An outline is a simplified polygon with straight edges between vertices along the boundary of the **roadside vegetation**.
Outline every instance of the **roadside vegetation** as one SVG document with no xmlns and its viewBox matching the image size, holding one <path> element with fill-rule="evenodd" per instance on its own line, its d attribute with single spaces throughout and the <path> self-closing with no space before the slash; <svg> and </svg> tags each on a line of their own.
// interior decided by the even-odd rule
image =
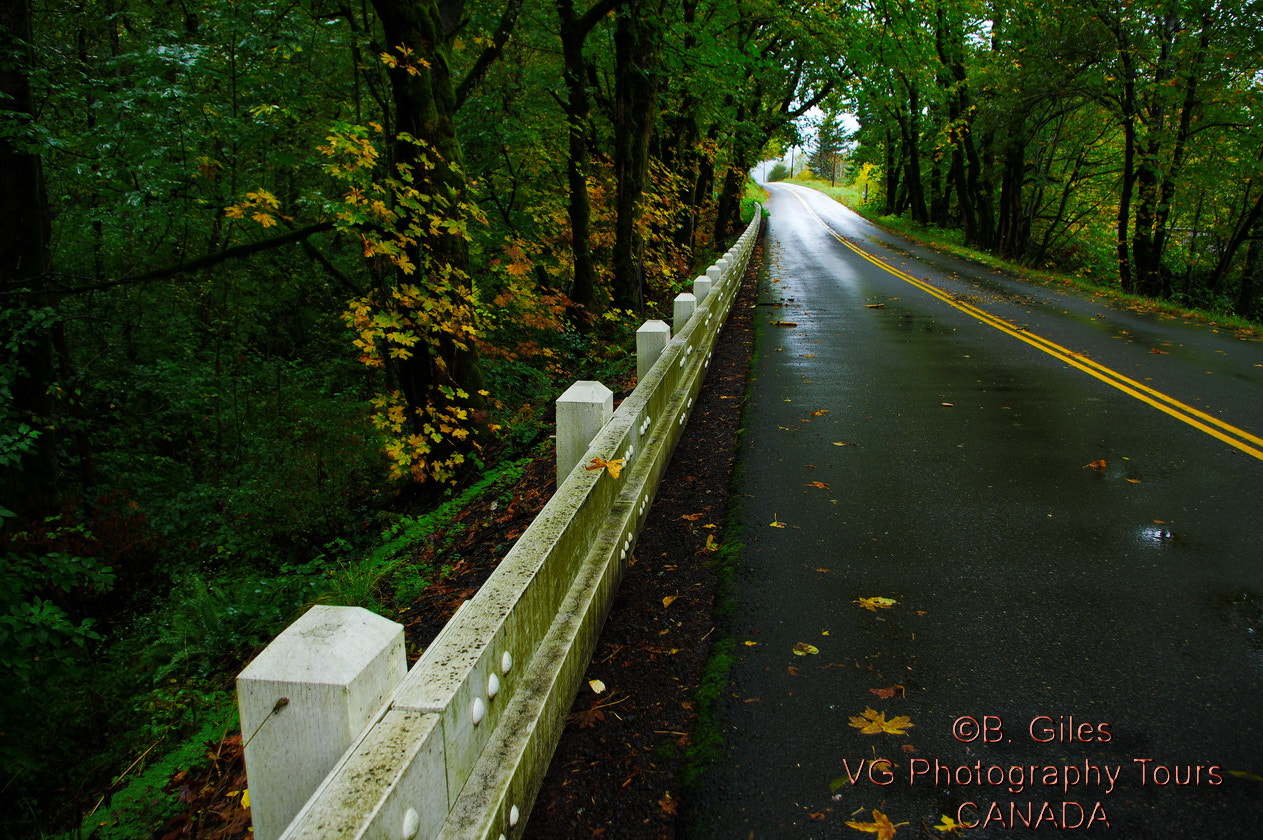
<svg viewBox="0 0 1263 840">
<path fill-rule="evenodd" d="M 1068 286 L 1140 309 L 1166 313 L 1256 335 L 1263 335 L 1263 317 L 1246 318 L 1237 314 L 1229 304 L 1214 308 L 1200 308 L 1183 304 L 1178 300 L 1142 296 L 1123 292 L 1113 275 L 1109 246 L 1097 243 L 1098 257 L 1095 270 L 1084 264 L 1073 272 L 1062 270 L 1054 263 L 1036 266 L 1010 260 L 966 244 L 962 230 L 920 224 L 905 217 L 882 213 L 882 204 L 864 200 L 862 180 L 852 180 L 849 172 L 833 184 L 818 177 L 809 169 L 803 169 L 793 178 L 780 179 L 820 191 L 875 223 L 918 243 L 936 248 L 1012 274 L 1035 283 Z"/>
</svg>

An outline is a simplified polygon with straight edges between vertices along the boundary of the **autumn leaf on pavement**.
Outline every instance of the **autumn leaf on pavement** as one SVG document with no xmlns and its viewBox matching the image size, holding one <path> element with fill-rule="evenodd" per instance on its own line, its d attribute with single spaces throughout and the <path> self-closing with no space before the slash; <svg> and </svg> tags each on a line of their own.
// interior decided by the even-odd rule
<svg viewBox="0 0 1263 840">
<path fill-rule="evenodd" d="M 889 687 L 883 688 L 870 688 L 869 692 L 875 694 L 881 699 L 891 699 L 897 697 L 905 697 L 906 695 L 904 686 L 900 684 L 896 684 Z"/>
<path fill-rule="evenodd" d="M 780 521 L 776 513 L 774 513 L 773 521 L 769 523 L 770 527 L 781 528 L 785 528 L 786 524 Z"/>
<path fill-rule="evenodd" d="M 626 459 L 619 459 L 607 460 L 599 457 L 595 457 L 584 467 L 588 470 L 598 470 L 603 468 L 607 470 L 611 477 L 618 479 L 625 463 Z"/>
<path fill-rule="evenodd" d="M 665 816 L 670 816 L 676 814 L 678 809 L 678 803 L 671 795 L 668 791 L 664 797 L 658 802 L 661 812 Z"/>
<path fill-rule="evenodd" d="M 966 826 L 956 821 L 952 817 L 945 815 L 941 815 L 940 823 L 934 826 L 935 830 L 945 833 L 954 833 L 965 830 Z"/>
<path fill-rule="evenodd" d="M 811 414 L 813 416 L 822 416 L 829 413 L 829 409 L 822 409 L 820 410 L 812 411 Z"/>
<path fill-rule="evenodd" d="M 883 813 L 876 809 L 872 809 L 873 821 L 868 823 L 850 820 L 846 821 L 847 826 L 866 833 L 876 834 L 877 840 L 889 840 L 895 836 L 897 827 Z M 904 822 L 898 825 L 908 825 Z"/>
<path fill-rule="evenodd" d="M 801 656 L 818 654 L 819 652 L 818 648 L 808 643 L 800 642 L 793 645 L 793 654 Z"/>
<path fill-rule="evenodd" d="M 853 602 L 860 604 L 862 608 L 875 612 L 879 608 L 889 608 L 898 602 L 894 599 L 877 596 L 865 598 L 863 597 Z"/>
<path fill-rule="evenodd" d="M 866 707 L 865 711 L 860 716 L 850 716 L 849 725 L 860 730 L 862 734 L 880 734 L 885 733 L 899 735 L 906 735 L 905 730 L 914 726 L 908 715 L 899 715 L 887 721 L 884 713 Z"/>
<path fill-rule="evenodd" d="M 814 481 L 806 484 L 806 486 L 826 490 L 830 489 L 828 484 L 820 481 Z"/>
<path fill-rule="evenodd" d="M 589 686 L 594 693 L 600 694 L 606 690 L 605 684 L 600 679 L 593 679 L 589 681 Z"/>
<path fill-rule="evenodd" d="M 1086 469 L 1091 469 L 1098 472 L 1104 472 L 1107 467 L 1107 462 L 1103 459 L 1097 459 L 1082 467 Z"/>
<path fill-rule="evenodd" d="M 593 705 L 592 707 L 572 714 L 568 717 L 568 722 L 576 724 L 580 729 L 589 728 L 595 728 L 596 724 L 605 721 L 605 716 L 599 705 Z"/>
<path fill-rule="evenodd" d="M 662 601 L 664 608 L 667 608 L 680 596 L 676 595 L 663 597 Z"/>
</svg>

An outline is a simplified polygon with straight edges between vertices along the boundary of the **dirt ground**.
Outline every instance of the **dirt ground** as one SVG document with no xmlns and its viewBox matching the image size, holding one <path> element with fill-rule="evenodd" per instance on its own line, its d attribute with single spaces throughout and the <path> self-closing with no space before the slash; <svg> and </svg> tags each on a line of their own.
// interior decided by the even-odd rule
<svg viewBox="0 0 1263 840">
<path fill-rule="evenodd" d="M 694 695 L 716 634 L 713 617 L 718 579 L 707 548 L 708 536 L 718 541 L 726 520 L 753 337 L 753 310 L 761 250 L 759 245 L 718 342 L 705 383 L 657 495 L 614 604 L 525 830 L 527 840 L 592 837 L 607 840 L 658 840 L 677 837 L 680 798 L 679 773 L 695 718 Z M 608 689 L 598 696 L 588 689 L 586 680 L 600 679 Z"/>
<path fill-rule="evenodd" d="M 713 618 L 718 578 L 711 561 L 726 520 L 753 335 L 753 311 L 762 246 L 760 242 L 714 352 L 707 378 L 663 481 L 621 585 L 564 732 L 525 828 L 525 839 L 602 837 L 606 840 L 659 840 L 676 837 L 680 818 L 679 773 L 696 716 L 694 696 L 716 635 Z M 458 514 L 450 528 L 461 531 L 450 541 L 441 533 L 431 541 L 464 558 L 399 620 L 405 624 L 408 650 L 415 652 L 431 641 L 462 601 L 470 597 L 542 507 L 554 489 L 552 449 L 527 467 L 507 506 L 481 500 Z M 152 835 L 162 839 L 246 840 L 249 836 L 249 810 L 241 806 L 240 793 L 246 786 L 239 735 L 208 746 L 209 766 L 196 774 L 178 774 L 169 784 L 187 808 Z M 587 687 L 596 678 L 607 688 L 599 696 Z M 419 559 L 437 549 L 422 546 Z"/>
</svg>

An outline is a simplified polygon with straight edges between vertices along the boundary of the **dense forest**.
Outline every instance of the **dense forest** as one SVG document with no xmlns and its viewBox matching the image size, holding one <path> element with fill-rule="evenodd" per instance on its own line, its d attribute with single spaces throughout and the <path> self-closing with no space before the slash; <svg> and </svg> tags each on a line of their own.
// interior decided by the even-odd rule
<svg viewBox="0 0 1263 840">
<path fill-rule="evenodd" d="M 931 0 L 360 0 L 0 0 L 0 468 L 0 569 L 0 756 L 3 824 L 10 835 L 74 830 L 86 815 L 127 807 L 124 785 L 165 756 L 195 755 L 230 725 L 232 674 L 308 602 L 396 605 L 414 596 L 437 572 L 400 565 L 400 548 L 425 530 L 425 513 L 467 486 L 494 483 L 544 438 L 547 405 L 574 378 L 598 378 L 625 358 L 634 327 L 664 306 L 738 230 L 753 164 L 812 134 L 832 179 L 862 180 L 871 211 L 961 231 L 969 244 L 1022 262 L 1107 275 L 1121 289 L 1258 317 L 1263 306 L 1263 5 L 1255 0 Z M 159 795 L 137 798 L 132 823 L 117 818 L 96 836 L 145 836 L 166 807 Z M 853 137 L 839 128 L 843 111 L 859 120 Z"/>
</svg>

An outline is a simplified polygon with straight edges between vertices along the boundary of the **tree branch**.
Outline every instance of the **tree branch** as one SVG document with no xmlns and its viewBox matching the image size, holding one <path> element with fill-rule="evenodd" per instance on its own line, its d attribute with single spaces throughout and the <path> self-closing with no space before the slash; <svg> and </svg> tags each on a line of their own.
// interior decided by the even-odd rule
<svg viewBox="0 0 1263 840">
<path fill-rule="evenodd" d="M 461 108 L 473 90 L 480 84 L 488 69 L 499 58 L 508 39 L 514 28 L 524 0 L 508 0 L 491 44 L 484 49 L 464 79 L 460 82 L 455 91 L 456 110 Z"/>
<path fill-rule="evenodd" d="M 49 294 L 63 296 L 129 285 L 137 285 L 196 271 L 230 260 L 241 258 L 296 242 L 305 241 L 308 236 L 331 230 L 335 227 L 332 222 L 321 222 L 268 239 L 235 246 L 185 262 L 141 274 L 93 284 L 59 289 L 48 289 L 39 291 L 27 290 L 22 291 L 12 290 L 0 291 L 0 297 L 23 297 L 38 294 Z"/>
</svg>

